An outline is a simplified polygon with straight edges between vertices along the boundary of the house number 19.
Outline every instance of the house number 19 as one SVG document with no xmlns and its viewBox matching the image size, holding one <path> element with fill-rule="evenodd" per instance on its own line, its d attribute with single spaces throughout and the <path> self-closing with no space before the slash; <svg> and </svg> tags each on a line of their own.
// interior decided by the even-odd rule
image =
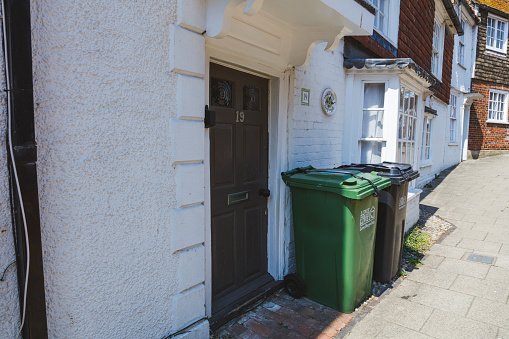
<svg viewBox="0 0 509 339">
<path fill-rule="evenodd" d="M 245 115 L 244 112 L 240 111 L 242 112 L 236 111 L 236 122 L 242 122 L 240 123 L 244 122 Z"/>
</svg>

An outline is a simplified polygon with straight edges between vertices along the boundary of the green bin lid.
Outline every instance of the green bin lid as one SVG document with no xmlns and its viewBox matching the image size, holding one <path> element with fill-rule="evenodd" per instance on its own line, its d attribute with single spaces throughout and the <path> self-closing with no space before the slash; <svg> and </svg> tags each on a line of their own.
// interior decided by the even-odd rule
<svg viewBox="0 0 509 339">
<path fill-rule="evenodd" d="M 282 173 L 283 180 L 288 186 L 293 187 L 305 188 L 315 190 L 326 191 L 342 195 L 347 198 L 356 199 L 361 199 L 376 192 L 371 184 L 376 186 L 379 191 L 391 185 L 390 179 L 378 176 L 377 172 L 363 173 L 359 171 L 353 170 L 323 169 L 315 169 L 311 166 L 307 167 L 299 168 Z"/>
</svg>

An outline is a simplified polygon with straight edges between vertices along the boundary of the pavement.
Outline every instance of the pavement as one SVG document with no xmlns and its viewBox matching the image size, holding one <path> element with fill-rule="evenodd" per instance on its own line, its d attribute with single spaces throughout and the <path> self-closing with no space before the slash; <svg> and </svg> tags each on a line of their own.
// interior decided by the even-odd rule
<svg viewBox="0 0 509 339">
<path fill-rule="evenodd" d="M 344 314 L 305 298 L 295 299 L 281 291 L 255 306 L 251 311 L 225 325 L 213 334 L 212 338 L 324 338 L 344 339 L 399 338 L 445 338 L 449 339 L 460 338 L 509 338 L 509 169 L 509 154 L 475 160 L 466 161 L 441 173 L 439 179 L 433 181 L 432 186 L 422 190 L 420 208 L 452 223 L 455 228 L 433 245 L 423 260 L 424 264 L 408 273 L 406 278 L 401 277 L 381 295 L 366 303 L 352 314 Z"/>
<path fill-rule="evenodd" d="M 424 189 L 420 206 L 452 223 L 456 228 L 440 242 L 432 246 L 421 267 L 415 269 L 395 288 L 381 300 L 379 304 L 344 328 L 336 337 L 352 339 L 361 338 L 410 338 L 414 339 L 427 338 L 509 338 L 509 170 L 509 154 L 474 160 L 469 160 L 441 173 L 440 178 L 431 189 Z"/>
</svg>

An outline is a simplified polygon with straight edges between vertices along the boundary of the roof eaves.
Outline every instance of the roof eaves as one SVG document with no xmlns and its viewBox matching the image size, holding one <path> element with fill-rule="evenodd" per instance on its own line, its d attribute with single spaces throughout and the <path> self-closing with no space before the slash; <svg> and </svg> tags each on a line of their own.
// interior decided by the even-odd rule
<svg viewBox="0 0 509 339">
<path fill-rule="evenodd" d="M 461 26 L 461 22 L 457 14 L 451 1 L 452 0 L 442 0 L 442 2 L 446 9 L 447 13 L 451 20 L 456 30 L 458 35 L 464 35 L 464 32 L 462 27 Z"/>
<path fill-rule="evenodd" d="M 437 82 L 435 78 L 426 72 L 423 68 L 418 65 L 410 58 L 384 59 L 344 59 L 343 68 L 350 69 L 354 68 L 359 69 L 376 69 L 380 70 L 387 69 L 393 69 L 397 68 L 402 69 L 412 69 L 418 76 L 422 78 L 426 81 L 431 85 L 430 87 L 434 86 Z"/>
<path fill-rule="evenodd" d="M 487 5 L 482 4 L 478 4 L 479 8 L 482 9 L 486 10 L 494 14 L 498 15 L 502 17 L 509 18 L 509 13 L 507 13 L 492 7 Z"/>
</svg>

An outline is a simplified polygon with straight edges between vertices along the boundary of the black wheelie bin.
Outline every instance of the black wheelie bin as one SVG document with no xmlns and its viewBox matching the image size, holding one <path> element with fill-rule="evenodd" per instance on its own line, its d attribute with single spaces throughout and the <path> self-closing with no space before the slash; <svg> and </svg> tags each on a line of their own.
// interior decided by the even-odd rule
<svg viewBox="0 0 509 339">
<path fill-rule="evenodd" d="M 398 272 L 401 265 L 404 236 L 406 212 L 406 207 L 409 182 L 419 177 L 418 171 L 414 171 L 410 164 L 387 162 L 376 164 L 354 164 L 337 167 L 340 169 L 357 170 L 363 172 L 378 172 L 378 176 L 390 178 L 392 185 L 380 191 L 379 204 L 378 209 L 379 209 L 376 232 L 375 255 L 373 269 L 373 280 L 380 282 L 389 282 Z"/>
</svg>

